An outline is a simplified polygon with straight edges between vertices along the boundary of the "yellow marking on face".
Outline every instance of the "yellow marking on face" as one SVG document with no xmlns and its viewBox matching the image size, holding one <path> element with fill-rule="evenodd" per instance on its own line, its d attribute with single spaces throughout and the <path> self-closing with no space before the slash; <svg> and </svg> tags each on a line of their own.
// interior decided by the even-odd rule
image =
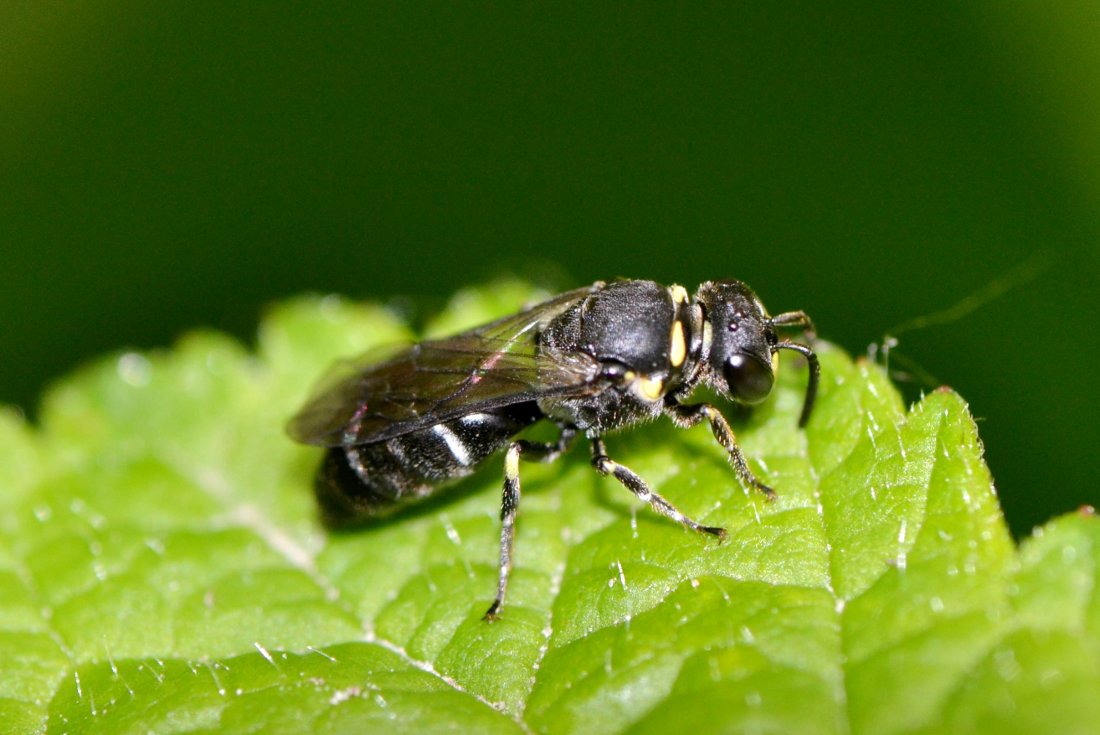
<svg viewBox="0 0 1100 735">
<path fill-rule="evenodd" d="M 683 363 L 686 357 L 686 343 L 683 324 L 680 320 L 674 322 L 671 334 L 671 341 L 669 359 L 672 367 L 680 367 Z"/>
<path fill-rule="evenodd" d="M 773 350 L 771 358 L 773 374 L 778 372 L 779 366 L 779 350 Z"/>
<path fill-rule="evenodd" d="M 662 396 L 664 385 L 662 378 L 642 377 L 635 383 L 641 395 L 648 400 L 657 400 Z"/>
<path fill-rule="evenodd" d="M 679 285 L 673 285 L 669 287 L 669 291 L 675 303 L 680 304 L 687 302 L 688 298 L 688 294 L 685 288 Z"/>
</svg>

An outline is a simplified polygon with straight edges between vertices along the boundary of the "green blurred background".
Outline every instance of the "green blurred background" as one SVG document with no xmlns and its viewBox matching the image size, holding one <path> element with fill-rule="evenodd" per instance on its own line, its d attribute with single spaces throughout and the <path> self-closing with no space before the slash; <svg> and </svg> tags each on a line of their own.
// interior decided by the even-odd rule
<svg viewBox="0 0 1100 735">
<path fill-rule="evenodd" d="M 32 416 L 42 387 L 86 359 L 114 348 L 164 346 L 189 327 L 208 325 L 250 338 L 265 304 L 301 291 L 332 291 L 432 309 L 458 287 L 506 272 L 550 277 L 563 287 L 621 275 L 694 285 L 707 278 L 738 277 L 753 285 L 773 311 L 802 308 L 813 314 L 822 335 L 860 354 L 898 324 L 946 308 L 1025 264 L 1036 265 L 1028 282 L 949 323 L 905 333 L 897 350 L 971 402 L 1011 525 L 1019 535 L 1052 515 L 1098 499 L 1092 466 L 1100 437 L 1094 416 L 1100 247 L 1100 6 L 1094 2 L 929 4 L 728 4 L 682 7 L 439 3 L 241 4 L 174 2 L 8 2 L 0 5 L 0 244 L 4 274 L 0 297 L 0 402 L 19 404 Z M 911 398 L 928 386 L 918 381 L 905 386 Z"/>
</svg>

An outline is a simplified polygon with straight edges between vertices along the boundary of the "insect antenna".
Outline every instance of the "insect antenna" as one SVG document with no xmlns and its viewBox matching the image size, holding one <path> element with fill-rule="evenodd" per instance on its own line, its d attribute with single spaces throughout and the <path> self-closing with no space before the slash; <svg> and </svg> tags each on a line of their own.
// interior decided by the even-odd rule
<svg viewBox="0 0 1100 735">
<path fill-rule="evenodd" d="M 802 327 L 805 337 L 811 341 L 815 338 L 816 334 L 815 328 L 809 316 L 804 311 L 792 311 L 783 313 L 770 318 L 769 321 L 773 327 Z"/>
<path fill-rule="evenodd" d="M 815 402 L 820 374 L 820 366 L 817 356 L 809 346 L 785 340 L 774 344 L 773 350 L 786 349 L 798 352 L 807 359 L 810 371 L 808 383 L 802 411 L 798 424 L 800 428 L 807 424 Z M 816 335 L 815 328 L 809 316 L 804 311 L 792 311 L 777 315 L 769 320 L 773 327 L 802 327 L 805 337 L 812 341 Z"/>
<path fill-rule="evenodd" d="M 775 344 L 775 349 L 786 349 L 798 352 L 804 356 L 807 360 L 810 372 L 803 407 L 799 421 L 799 427 L 805 427 L 808 422 L 816 397 L 820 374 L 820 366 L 817 356 L 809 346 L 787 341 L 782 341 Z"/>
</svg>

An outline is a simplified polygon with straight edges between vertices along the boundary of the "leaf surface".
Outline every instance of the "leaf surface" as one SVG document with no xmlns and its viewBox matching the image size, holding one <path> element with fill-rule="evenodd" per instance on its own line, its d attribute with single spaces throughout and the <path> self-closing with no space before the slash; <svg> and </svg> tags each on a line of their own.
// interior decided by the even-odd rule
<svg viewBox="0 0 1100 735">
<path fill-rule="evenodd" d="M 1100 713 L 1100 599 L 1097 593 L 1100 524 L 1086 512 L 1056 519 L 1016 548 L 1007 533 L 973 421 L 962 398 L 943 388 L 907 410 L 880 370 L 822 343 L 823 384 L 819 404 L 806 431 L 797 429 L 805 366 L 787 359 L 773 399 L 733 427 L 756 472 L 780 493 L 773 503 L 740 487 L 705 427 L 680 432 L 664 422 L 608 437 L 609 451 L 685 512 L 731 534 L 721 545 L 657 516 L 614 482 L 594 474 L 581 447 L 556 464 L 522 466 L 523 493 L 512 582 L 503 618 L 491 625 L 479 620 L 495 591 L 501 460 L 410 513 L 360 532 L 330 535 L 318 525 L 309 486 L 319 451 L 290 443 L 281 429 L 331 360 L 414 337 L 391 312 L 330 297 L 289 301 L 267 316 L 254 352 L 217 333 L 192 333 L 169 351 L 111 355 L 55 386 L 44 402 L 41 428 L 27 426 L 13 411 L 0 414 L 0 720 L 11 732 L 126 733 L 461 731 L 506 732 L 1019 733 L 1095 733 Z M 460 328 L 518 307 L 532 291 L 509 284 L 462 293 L 428 331 Z"/>
</svg>

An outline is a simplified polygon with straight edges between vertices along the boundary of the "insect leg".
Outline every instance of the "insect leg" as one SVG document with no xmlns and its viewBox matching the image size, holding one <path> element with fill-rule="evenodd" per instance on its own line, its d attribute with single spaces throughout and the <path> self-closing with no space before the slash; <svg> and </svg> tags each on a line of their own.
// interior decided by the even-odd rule
<svg viewBox="0 0 1100 735">
<path fill-rule="evenodd" d="M 592 465 L 603 475 L 611 475 L 639 498 L 649 503 L 655 511 L 693 530 L 717 536 L 721 542 L 728 535 L 723 528 L 705 526 L 688 517 L 650 488 L 646 482 L 631 470 L 610 459 L 607 455 L 605 443 L 601 437 L 591 437 Z"/>
<path fill-rule="evenodd" d="M 696 425 L 705 418 L 709 421 L 712 432 L 717 442 L 727 451 L 729 462 L 743 483 L 756 489 L 769 498 L 777 496 L 774 490 L 756 478 L 748 466 L 747 462 L 726 419 L 716 407 L 706 403 L 689 405 L 684 405 L 674 402 L 666 405 L 666 413 L 676 425 L 682 428 L 689 428 Z"/>
<path fill-rule="evenodd" d="M 496 598 L 483 617 L 485 621 L 495 620 L 502 607 L 512 564 L 512 552 L 514 540 L 514 526 L 520 495 L 519 462 L 520 458 L 546 462 L 555 460 L 569 447 L 577 431 L 572 427 L 563 426 L 557 442 L 544 444 L 522 440 L 515 441 L 510 444 L 505 457 L 505 477 L 502 496 L 501 519 L 501 533 L 498 584 Z"/>
</svg>

